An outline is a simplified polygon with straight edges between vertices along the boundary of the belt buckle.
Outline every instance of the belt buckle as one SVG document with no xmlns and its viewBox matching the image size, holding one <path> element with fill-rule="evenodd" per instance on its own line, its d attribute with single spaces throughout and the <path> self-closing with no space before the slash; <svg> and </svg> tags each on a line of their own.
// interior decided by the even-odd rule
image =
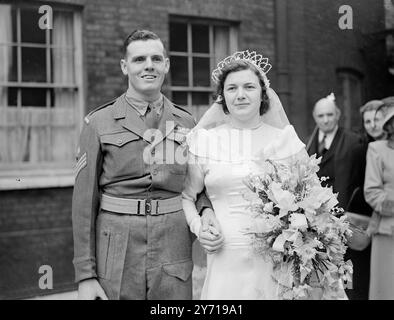
<svg viewBox="0 0 394 320">
<path fill-rule="evenodd" d="M 152 208 L 151 203 L 151 199 L 147 199 L 145 202 L 145 214 L 151 214 L 151 206 Z"/>
</svg>

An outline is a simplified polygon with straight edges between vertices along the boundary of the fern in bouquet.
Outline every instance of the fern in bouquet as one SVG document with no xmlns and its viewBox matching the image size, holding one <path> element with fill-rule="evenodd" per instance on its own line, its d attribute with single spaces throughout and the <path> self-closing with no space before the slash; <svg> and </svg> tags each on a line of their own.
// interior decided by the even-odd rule
<svg viewBox="0 0 394 320">
<path fill-rule="evenodd" d="M 252 173 L 243 180 L 255 196 L 251 198 L 251 208 L 255 218 L 254 247 L 257 253 L 272 259 L 274 268 L 274 276 L 278 284 L 278 294 L 280 299 L 339 299 L 345 297 L 344 286 L 351 284 L 352 266 L 351 261 L 344 262 L 347 238 L 352 235 L 342 209 L 337 207 L 338 201 L 331 188 L 323 187 L 321 183 L 325 178 L 319 179 L 316 173 L 319 169 L 320 158 L 313 156 L 298 157 L 284 163 L 270 160 L 262 161 L 260 173 Z"/>
</svg>

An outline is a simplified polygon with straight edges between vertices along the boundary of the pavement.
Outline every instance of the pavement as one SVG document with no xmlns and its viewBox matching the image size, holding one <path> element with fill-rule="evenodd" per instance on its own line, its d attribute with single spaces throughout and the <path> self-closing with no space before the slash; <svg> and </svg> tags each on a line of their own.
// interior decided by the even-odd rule
<svg viewBox="0 0 394 320">
<path fill-rule="evenodd" d="M 41 296 L 39 296 L 27 299 L 28 300 L 76 300 L 77 298 L 77 291 L 71 291 L 69 292 L 59 293 Z"/>
</svg>

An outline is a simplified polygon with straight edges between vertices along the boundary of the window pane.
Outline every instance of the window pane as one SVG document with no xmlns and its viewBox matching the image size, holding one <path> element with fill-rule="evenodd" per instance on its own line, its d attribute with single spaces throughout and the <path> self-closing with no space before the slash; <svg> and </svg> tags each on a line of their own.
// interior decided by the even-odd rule
<svg viewBox="0 0 394 320">
<path fill-rule="evenodd" d="M 46 48 L 30 48 L 22 47 L 22 81 L 39 82 L 46 82 Z"/>
<path fill-rule="evenodd" d="M 72 49 L 53 48 L 51 51 L 52 52 L 51 57 L 51 76 L 52 82 L 59 84 L 71 84 L 75 83 L 74 60 L 74 53 Z"/>
<path fill-rule="evenodd" d="M 75 94 L 74 90 L 70 89 L 60 88 L 56 88 L 53 90 L 51 90 L 51 103 L 54 103 L 50 106 L 54 106 L 56 109 L 63 108 L 72 109 L 75 104 Z"/>
<path fill-rule="evenodd" d="M 206 92 L 193 92 L 192 95 L 192 104 L 193 106 L 204 105 L 209 105 L 209 97 L 210 93 Z"/>
<path fill-rule="evenodd" d="M 50 89 L 40 88 L 23 88 L 22 91 L 22 106 L 30 106 L 45 107 L 46 105 L 46 92 Z M 49 103 L 53 104 L 52 101 Z"/>
<path fill-rule="evenodd" d="M 11 21 L 9 21 L 7 22 L 8 26 L 10 23 L 12 26 L 11 30 L 11 34 L 8 34 L 8 37 L 11 37 L 12 42 L 17 42 L 17 20 L 16 15 L 17 17 L 16 8 L 12 8 L 11 11 Z M 3 6 L 6 7 L 6 5 Z"/>
<path fill-rule="evenodd" d="M 6 81 L 4 82 L 11 81 L 16 81 L 17 79 L 17 50 L 15 46 L 11 46 L 3 45 L 0 44 L 0 81 Z"/>
<path fill-rule="evenodd" d="M 214 30 L 214 47 L 215 61 L 215 65 L 220 61 L 229 55 L 229 46 L 230 42 L 229 35 L 229 29 L 228 27 L 224 27 L 220 26 L 222 27 L 215 27 Z"/>
<path fill-rule="evenodd" d="M 21 32 L 22 42 L 39 43 L 45 43 L 45 35 L 46 29 L 40 29 L 38 24 L 39 20 L 42 16 L 37 9 L 31 9 L 21 8 Z"/>
<path fill-rule="evenodd" d="M 187 57 L 182 57 L 172 56 L 171 59 L 171 84 L 174 86 L 188 86 L 188 70 Z"/>
<path fill-rule="evenodd" d="M 17 93 L 18 89 L 16 88 L 8 88 L 8 106 L 17 106 Z"/>
<path fill-rule="evenodd" d="M 57 47 L 65 47 L 72 48 L 74 45 L 74 17 L 72 12 L 58 11 L 54 11 L 53 23 L 54 27 L 53 28 L 53 32 L 51 32 L 52 38 L 52 44 Z"/>
<path fill-rule="evenodd" d="M 170 51 L 188 52 L 187 51 L 187 24 L 181 23 L 170 23 Z"/>
<path fill-rule="evenodd" d="M 174 103 L 182 106 L 186 106 L 188 104 L 187 101 L 187 92 L 179 92 L 173 91 L 172 94 L 172 100 Z"/>
<path fill-rule="evenodd" d="M 75 83 L 74 68 L 74 52 L 73 48 L 74 44 L 73 29 L 73 17 L 71 12 L 66 12 L 60 11 L 54 13 L 54 28 L 52 33 L 53 37 L 53 45 L 55 46 L 51 51 L 51 78 L 53 82 L 61 84 Z"/>
<path fill-rule="evenodd" d="M 209 53 L 209 26 L 203 25 L 192 25 L 192 50 L 193 52 L 204 53 Z"/>
<path fill-rule="evenodd" d="M 16 13 L 15 8 L 11 8 L 11 5 L 5 4 L 0 4 L 0 19 L 1 23 L 0 36 L 0 44 L 3 43 L 7 43 L 16 42 Z"/>
<path fill-rule="evenodd" d="M 193 85 L 196 86 L 210 86 L 210 62 L 209 58 L 193 58 Z"/>
</svg>

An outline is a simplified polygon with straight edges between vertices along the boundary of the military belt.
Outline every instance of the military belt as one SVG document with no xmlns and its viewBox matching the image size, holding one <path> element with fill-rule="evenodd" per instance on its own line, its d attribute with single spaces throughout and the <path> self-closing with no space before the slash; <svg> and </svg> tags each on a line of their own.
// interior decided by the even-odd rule
<svg viewBox="0 0 394 320">
<path fill-rule="evenodd" d="M 182 198 L 180 195 L 169 199 L 160 200 L 146 199 L 132 199 L 120 198 L 102 194 L 101 201 L 101 208 L 108 211 L 125 214 L 134 215 L 160 215 L 178 211 L 182 209 Z"/>
</svg>

